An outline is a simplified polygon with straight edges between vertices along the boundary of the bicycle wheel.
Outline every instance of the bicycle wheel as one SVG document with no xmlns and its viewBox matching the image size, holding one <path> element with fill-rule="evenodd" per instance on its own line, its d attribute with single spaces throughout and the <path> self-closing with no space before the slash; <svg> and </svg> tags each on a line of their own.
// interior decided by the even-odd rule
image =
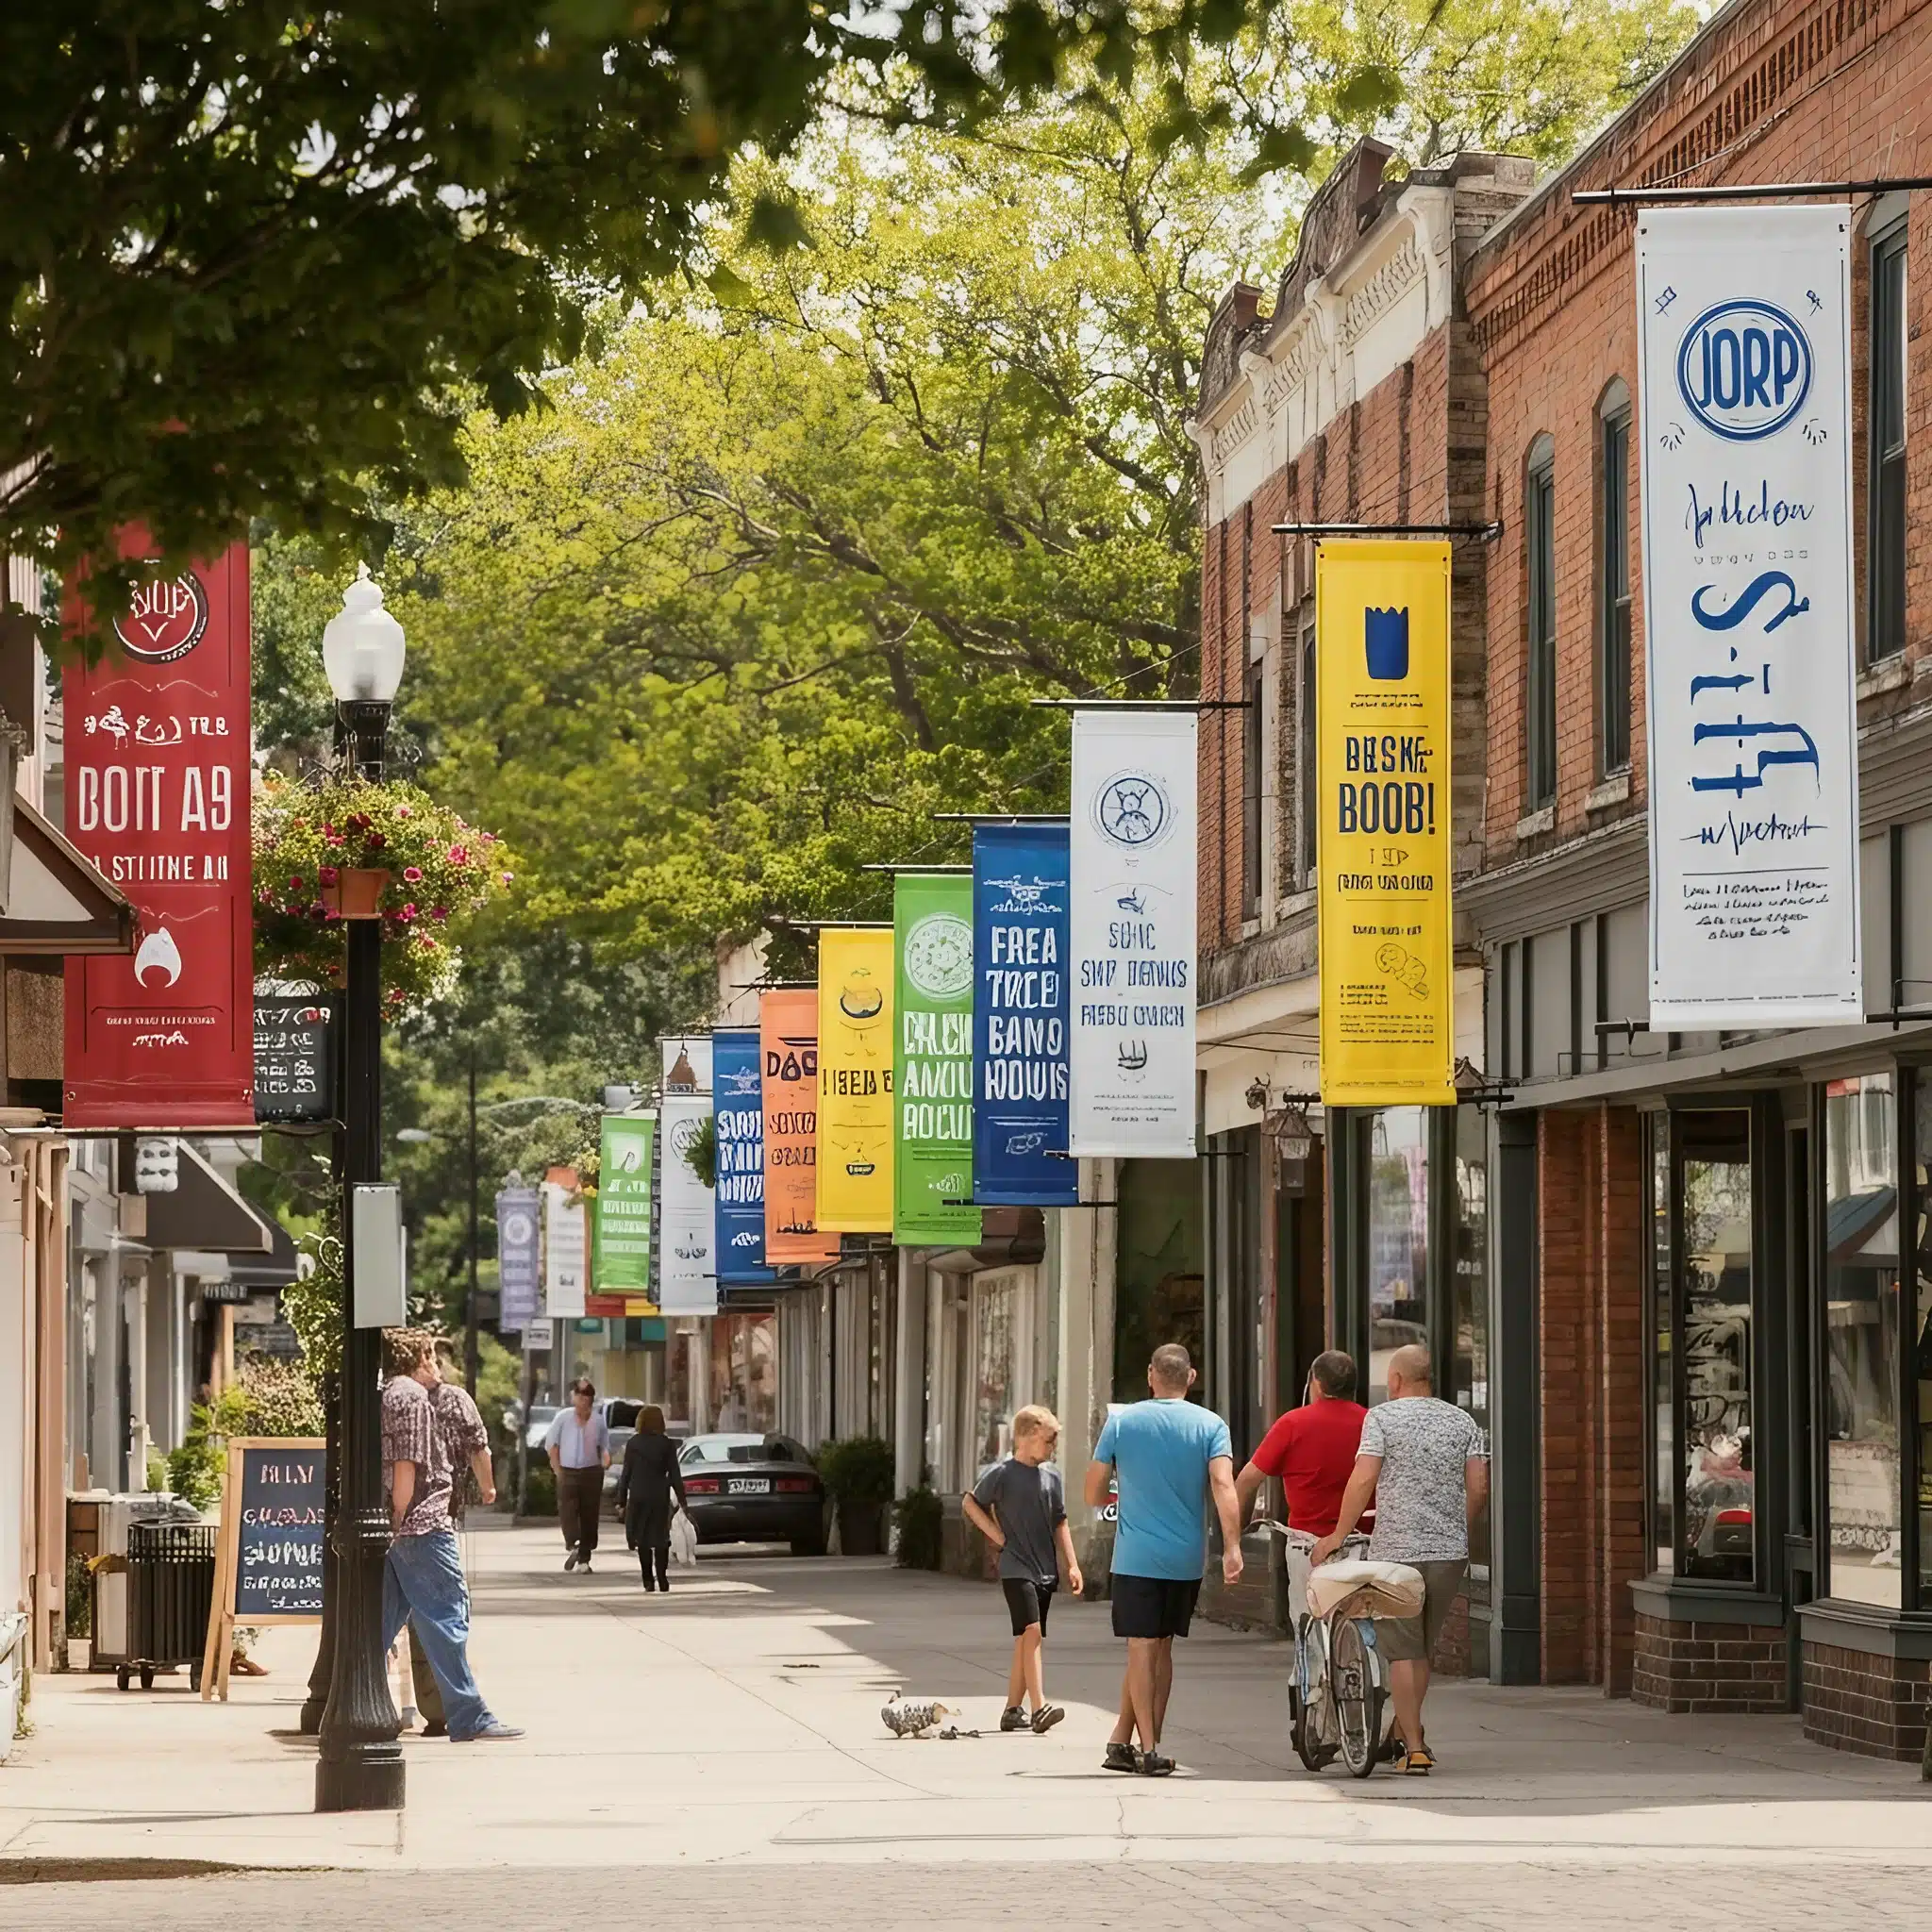
<svg viewBox="0 0 1932 1932">
<path fill-rule="evenodd" d="M 1359 1779 L 1370 1775 L 1378 1762 L 1385 1693 L 1377 1657 L 1363 1635 L 1360 1619 L 1342 1618 L 1330 1624 L 1330 1692 L 1336 1711 L 1341 1757 L 1351 1774 Z"/>
</svg>

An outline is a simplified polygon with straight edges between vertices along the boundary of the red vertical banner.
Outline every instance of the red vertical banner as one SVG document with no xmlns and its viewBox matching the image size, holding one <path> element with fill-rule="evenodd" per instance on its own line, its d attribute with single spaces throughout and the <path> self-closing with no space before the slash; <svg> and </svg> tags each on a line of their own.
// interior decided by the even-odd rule
<svg viewBox="0 0 1932 1932">
<path fill-rule="evenodd" d="M 64 1118 L 65 1125 L 183 1127 L 245 1124 L 254 1119 L 253 1075 L 249 556 L 240 542 L 212 563 L 143 584 L 98 665 L 69 664 L 63 676 L 66 835 L 135 906 L 140 937 L 133 956 L 69 958 L 66 965 Z M 123 554 L 133 554 L 141 533 L 130 532 Z"/>
</svg>

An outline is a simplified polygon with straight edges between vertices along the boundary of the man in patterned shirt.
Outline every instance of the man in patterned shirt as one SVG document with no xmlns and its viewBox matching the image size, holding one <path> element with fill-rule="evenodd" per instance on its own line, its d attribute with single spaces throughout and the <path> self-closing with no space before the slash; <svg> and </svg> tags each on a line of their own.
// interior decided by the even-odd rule
<svg viewBox="0 0 1932 1932">
<path fill-rule="evenodd" d="M 398 1359 L 409 1361 L 408 1372 L 393 1374 L 384 1389 L 381 1412 L 383 1481 L 390 1502 L 393 1536 L 385 1565 L 383 1598 L 383 1648 L 390 1649 L 407 1620 L 419 1634 L 441 1693 L 450 1736 L 455 1741 L 510 1739 L 524 1734 L 493 1718 L 475 1683 L 467 1657 L 469 1599 L 451 1520 L 452 1467 L 449 1453 L 431 1405 L 429 1388 L 439 1378 L 433 1344 L 420 1335 L 398 1352 Z"/>
<path fill-rule="evenodd" d="M 1362 1426 L 1359 1451 L 1334 1529 L 1310 1553 L 1313 1564 L 1324 1563 L 1351 1532 L 1373 1499 L 1376 1512 L 1369 1557 L 1415 1567 L 1425 1583 L 1425 1605 L 1415 1617 L 1376 1621 L 1376 1641 L 1388 1661 L 1397 1725 L 1405 1746 L 1404 1771 L 1426 1775 L 1436 1763 L 1424 1740 L 1421 1712 L 1430 1681 L 1432 1655 L 1461 1587 L 1469 1560 L 1468 1528 L 1487 1504 L 1489 1470 L 1484 1434 L 1466 1411 L 1433 1395 L 1431 1359 L 1425 1347 L 1408 1344 L 1391 1353 L 1386 1370 L 1389 1401 L 1370 1409 Z"/>
</svg>

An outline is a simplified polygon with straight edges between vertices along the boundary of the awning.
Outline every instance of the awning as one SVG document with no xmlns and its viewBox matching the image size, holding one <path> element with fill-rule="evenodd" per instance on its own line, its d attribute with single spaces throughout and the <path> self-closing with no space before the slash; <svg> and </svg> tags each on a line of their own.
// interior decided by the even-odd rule
<svg viewBox="0 0 1932 1932">
<path fill-rule="evenodd" d="M 252 1257 L 259 1266 L 273 1257 L 278 1226 L 257 1212 L 187 1141 L 178 1141 L 177 1187 L 174 1191 L 146 1194 L 146 1241 L 150 1249 L 185 1249 L 225 1252 L 237 1258 L 229 1277 L 236 1278 Z"/>
<path fill-rule="evenodd" d="M 9 784 L 0 794 L 0 955 L 74 956 L 129 953 L 134 945 L 134 908 L 121 891 Z"/>
</svg>

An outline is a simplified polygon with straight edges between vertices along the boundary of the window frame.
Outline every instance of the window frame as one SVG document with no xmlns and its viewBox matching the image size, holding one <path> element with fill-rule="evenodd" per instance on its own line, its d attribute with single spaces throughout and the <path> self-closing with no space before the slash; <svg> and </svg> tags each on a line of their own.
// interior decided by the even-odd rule
<svg viewBox="0 0 1932 1932">
<path fill-rule="evenodd" d="M 1300 632 L 1297 726 L 1298 743 L 1297 758 L 1300 811 L 1297 837 L 1300 878 L 1305 887 L 1311 887 L 1317 879 L 1319 861 L 1319 838 L 1317 766 L 1319 748 L 1316 689 L 1318 652 L 1316 625 L 1311 615 Z"/>
<path fill-rule="evenodd" d="M 1909 535 L 1907 479 L 1909 359 L 1909 269 L 1907 222 L 1902 215 L 1885 224 L 1868 237 L 1866 579 L 1866 663 L 1879 664 L 1900 654 L 1906 645 L 1906 579 Z M 1887 540 L 1888 482 L 1895 484 L 1898 519 L 1896 544 Z M 1896 308 L 1881 298 L 1882 281 L 1896 265 Z M 1896 414 L 1896 441 L 1881 437 L 1881 416 Z M 1888 372 L 1897 379 L 1895 400 L 1883 390 Z"/>
<path fill-rule="evenodd" d="M 1241 718 L 1242 771 L 1242 872 L 1241 913 L 1244 923 L 1260 919 L 1265 879 L 1265 736 L 1266 660 L 1251 657 L 1244 669 L 1242 696 L 1245 706 Z"/>
<path fill-rule="evenodd" d="M 1525 814 L 1555 805 L 1558 783 L 1557 756 L 1555 456 L 1553 439 L 1543 434 L 1532 444 L 1524 474 L 1524 507 L 1526 572 L 1524 767 Z"/>
<path fill-rule="evenodd" d="M 1603 779 L 1630 771 L 1632 757 L 1634 686 L 1634 600 L 1631 566 L 1631 476 L 1633 412 L 1627 389 L 1620 379 L 1608 387 L 1598 409 L 1597 443 L 1600 500 L 1597 601 L 1598 637 L 1597 663 L 1598 773 Z"/>
</svg>

